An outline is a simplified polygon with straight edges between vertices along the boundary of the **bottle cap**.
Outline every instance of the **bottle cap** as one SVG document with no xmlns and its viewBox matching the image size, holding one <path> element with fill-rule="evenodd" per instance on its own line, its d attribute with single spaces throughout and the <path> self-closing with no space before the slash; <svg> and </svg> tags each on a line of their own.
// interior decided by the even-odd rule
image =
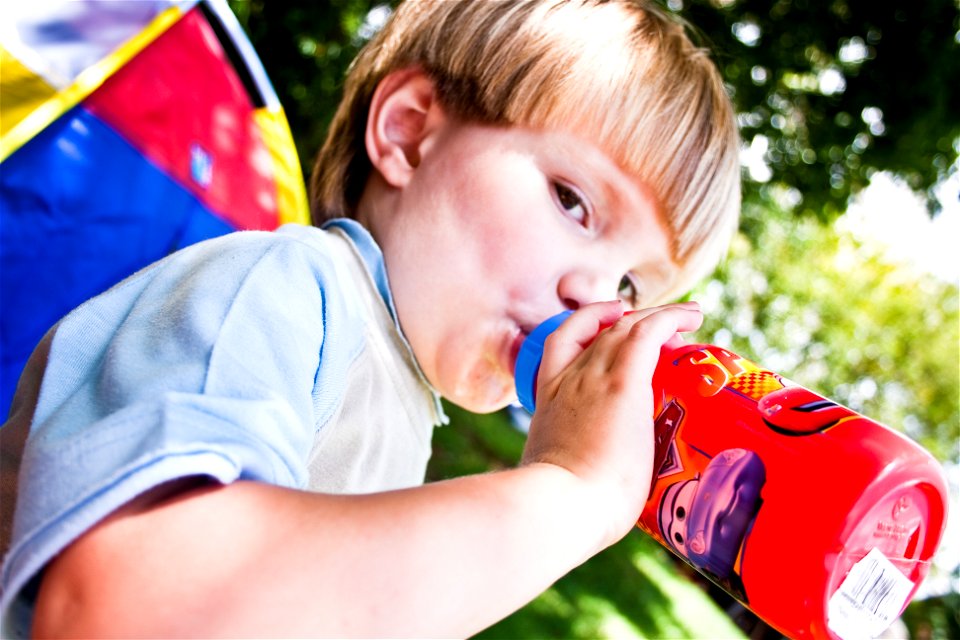
<svg viewBox="0 0 960 640">
<path fill-rule="evenodd" d="M 518 354 L 515 369 L 515 384 L 519 401 L 525 409 L 532 413 L 535 408 L 535 401 L 538 369 L 542 360 L 544 341 L 573 311 L 565 311 L 547 319 L 535 328 L 527 337 L 522 344 Z"/>
</svg>

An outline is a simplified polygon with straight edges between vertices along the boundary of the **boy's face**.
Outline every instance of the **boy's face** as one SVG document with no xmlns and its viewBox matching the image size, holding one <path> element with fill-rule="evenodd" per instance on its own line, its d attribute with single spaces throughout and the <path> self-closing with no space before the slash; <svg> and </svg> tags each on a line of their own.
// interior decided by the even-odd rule
<svg viewBox="0 0 960 640">
<path fill-rule="evenodd" d="M 629 306 L 643 305 L 663 293 L 679 271 L 670 256 L 669 234 L 661 221 L 655 199 L 644 185 L 620 169 L 605 153 L 588 142 L 566 133 L 480 126 L 449 121 L 422 147 L 419 162 L 408 184 L 396 193 L 389 209 L 380 206 L 369 217 L 370 226 L 381 244 L 401 325 L 427 378 L 444 397 L 477 413 L 500 409 L 514 400 L 513 369 L 520 342 L 539 322 L 558 312 L 591 302 L 623 298 Z"/>
</svg>

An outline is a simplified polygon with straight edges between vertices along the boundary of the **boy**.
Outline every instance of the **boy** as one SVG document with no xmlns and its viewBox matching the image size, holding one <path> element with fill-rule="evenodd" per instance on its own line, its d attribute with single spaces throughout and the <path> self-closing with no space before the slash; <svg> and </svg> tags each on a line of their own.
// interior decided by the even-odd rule
<svg viewBox="0 0 960 640">
<path fill-rule="evenodd" d="M 86 636 L 462 636 L 474 633 L 523 605 L 555 579 L 629 532 L 650 487 L 652 454 L 650 378 L 661 346 L 700 325 L 695 303 L 649 307 L 681 292 L 716 261 L 734 226 L 738 204 L 737 142 L 732 112 L 715 69 L 675 24 L 646 2 L 465 2 L 406 3 L 357 59 L 312 179 L 315 228 L 285 228 L 273 234 L 246 232 L 197 245 L 151 266 L 65 318 L 44 338 L 26 369 L 4 434 L 9 442 L 31 430 L 21 466 L 16 522 L 3 573 L 5 633 Z M 539 321 L 565 308 L 578 310 L 549 341 L 539 379 L 538 406 L 518 468 L 421 486 L 432 426 L 443 421 L 438 395 L 474 411 L 494 411 L 514 400 L 512 369 L 519 342 Z M 646 310 L 621 318 L 626 307 Z M 600 325 L 615 325 L 594 340 Z"/>
</svg>

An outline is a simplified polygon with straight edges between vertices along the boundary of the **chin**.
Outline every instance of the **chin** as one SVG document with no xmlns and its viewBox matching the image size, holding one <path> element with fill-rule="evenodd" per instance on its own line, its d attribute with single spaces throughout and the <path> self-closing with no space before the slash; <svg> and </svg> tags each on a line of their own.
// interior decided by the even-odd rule
<svg viewBox="0 0 960 640">
<path fill-rule="evenodd" d="M 515 401 L 515 396 L 504 400 L 499 400 L 491 402 L 472 402 L 456 403 L 461 407 L 473 413 L 482 414 L 487 414 L 496 412 L 508 406 Z"/>
<path fill-rule="evenodd" d="M 512 377 L 505 379 L 501 376 L 488 374 L 479 381 L 474 379 L 460 385 L 449 394 L 442 394 L 446 399 L 471 412 L 481 414 L 495 412 L 504 408 L 517 400 Z"/>
</svg>

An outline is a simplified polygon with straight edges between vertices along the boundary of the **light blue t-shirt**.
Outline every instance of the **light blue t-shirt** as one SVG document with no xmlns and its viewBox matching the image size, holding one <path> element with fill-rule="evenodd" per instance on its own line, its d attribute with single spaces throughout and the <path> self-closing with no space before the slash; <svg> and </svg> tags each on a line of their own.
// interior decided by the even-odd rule
<svg viewBox="0 0 960 640">
<path fill-rule="evenodd" d="M 72 312 L 56 326 L 22 464 L 12 544 L 2 567 L 3 636 L 27 634 L 32 613 L 31 582 L 52 557 L 96 523 L 140 493 L 172 479 L 203 474 L 223 483 L 245 478 L 300 489 L 352 492 L 394 488 L 422 483 L 433 426 L 445 420 L 436 394 L 427 384 L 397 324 L 381 253 L 369 234 L 355 222 L 340 219 L 324 229 L 291 225 L 274 232 L 240 232 L 191 246 L 143 270 Z"/>
</svg>

